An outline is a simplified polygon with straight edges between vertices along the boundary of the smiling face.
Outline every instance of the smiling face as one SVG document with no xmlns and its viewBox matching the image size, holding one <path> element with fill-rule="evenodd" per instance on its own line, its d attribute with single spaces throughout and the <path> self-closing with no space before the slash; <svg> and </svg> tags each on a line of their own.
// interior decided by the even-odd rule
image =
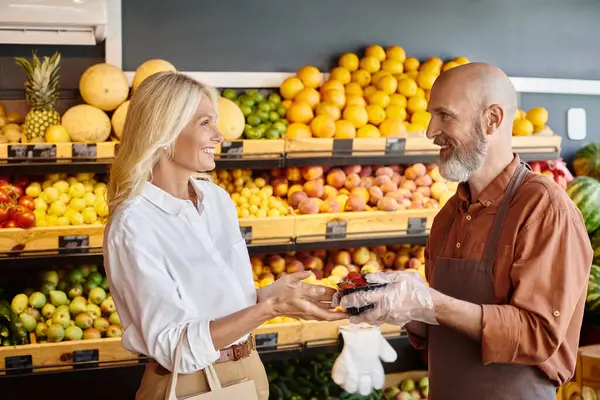
<svg viewBox="0 0 600 400">
<path fill-rule="evenodd" d="M 209 171 L 215 168 L 214 152 L 217 145 L 222 142 L 223 138 L 217 128 L 217 115 L 208 96 L 203 95 L 195 114 L 177 138 L 174 145 L 172 161 L 187 170 L 197 172 Z"/>
</svg>

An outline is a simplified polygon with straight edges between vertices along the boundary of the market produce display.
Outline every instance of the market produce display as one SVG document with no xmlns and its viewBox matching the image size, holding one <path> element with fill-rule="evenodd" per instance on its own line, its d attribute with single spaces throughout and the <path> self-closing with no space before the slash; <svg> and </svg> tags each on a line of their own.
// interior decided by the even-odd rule
<svg viewBox="0 0 600 400">
<path fill-rule="evenodd" d="M 592 265 L 589 279 L 586 300 L 586 311 L 595 313 L 600 312 L 600 265 Z M 598 264 L 597 260 L 593 261 Z M 595 244 L 598 245 L 598 243 Z"/>
<path fill-rule="evenodd" d="M 426 376 L 416 380 L 409 378 L 402 380 L 398 385 L 385 388 L 383 392 L 384 399 L 389 400 L 419 400 L 428 398 L 429 388 L 429 381 L 427 376 Z"/>
<path fill-rule="evenodd" d="M 53 343 L 72 340 L 99 339 L 103 337 L 120 337 L 123 332 L 118 314 L 110 294 L 106 276 L 99 272 L 96 265 L 82 265 L 78 267 L 43 271 L 39 278 L 37 288 L 29 288 L 14 296 L 10 302 L 5 299 L 0 302 L 0 334 L 3 346 L 34 343 Z"/>
<path fill-rule="evenodd" d="M 567 167 L 566 163 L 560 158 L 556 160 L 530 162 L 529 164 L 533 172 L 549 177 L 551 179 L 564 189 L 566 190 L 568 183 L 572 181 L 574 177 L 573 176 Z"/>
<path fill-rule="evenodd" d="M 600 182 L 596 179 L 585 176 L 580 176 L 575 178 L 568 184 L 567 191 L 568 195 L 574 202 L 582 213 L 588 233 L 592 233 L 600 228 Z"/>
<path fill-rule="evenodd" d="M 573 162 L 573 167 L 574 171 L 577 176 L 588 176 L 596 179 L 600 179 L 600 142 L 592 142 L 580 148 L 576 153 Z"/>
<path fill-rule="evenodd" d="M 34 199 L 29 192 L 28 194 L 25 188 L 30 181 L 25 177 L 13 180 L 5 176 L 0 176 L 0 228 L 30 228 L 35 225 L 34 204 Z"/>
<path fill-rule="evenodd" d="M 548 121 L 548 111 L 542 107 L 535 107 L 527 111 L 520 109 L 516 110 L 513 126 L 513 136 L 529 136 L 535 134 L 553 134 L 552 130 L 546 125 Z"/>
</svg>

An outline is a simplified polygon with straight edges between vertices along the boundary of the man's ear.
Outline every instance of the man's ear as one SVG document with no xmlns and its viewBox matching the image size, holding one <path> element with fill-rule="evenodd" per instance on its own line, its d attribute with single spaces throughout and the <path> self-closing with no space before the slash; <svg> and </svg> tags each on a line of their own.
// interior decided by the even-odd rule
<svg viewBox="0 0 600 400">
<path fill-rule="evenodd" d="M 486 133 L 491 134 L 497 130 L 503 122 L 504 118 L 504 110 L 497 104 L 493 104 L 487 107 L 485 120 L 486 124 Z"/>
</svg>

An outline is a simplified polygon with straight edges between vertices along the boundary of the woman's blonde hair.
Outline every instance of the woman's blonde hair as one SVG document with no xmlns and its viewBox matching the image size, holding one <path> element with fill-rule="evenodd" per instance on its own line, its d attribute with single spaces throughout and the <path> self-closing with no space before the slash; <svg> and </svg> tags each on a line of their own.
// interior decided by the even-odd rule
<svg viewBox="0 0 600 400">
<path fill-rule="evenodd" d="M 140 193 L 144 185 L 151 177 L 152 169 L 162 156 L 166 155 L 171 159 L 174 144 L 178 136 L 190 121 L 196 112 L 203 95 L 209 96 L 214 109 L 218 113 L 218 95 L 216 90 L 181 73 L 171 72 L 160 72 L 150 76 L 137 88 L 130 102 L 118 151 L 109 172 L 108 197 L 109 210 L 111 214 L 117 209 L 120 204 Z"/>
</svg>

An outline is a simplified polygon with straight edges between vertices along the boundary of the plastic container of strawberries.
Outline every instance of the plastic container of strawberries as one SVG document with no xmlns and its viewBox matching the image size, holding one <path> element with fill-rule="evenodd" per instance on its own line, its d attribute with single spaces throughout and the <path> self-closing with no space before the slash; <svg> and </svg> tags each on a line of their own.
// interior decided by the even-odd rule
<svg viewBox="0 0 600 400">
<path fill-rule="evenodd" d="M 345 296 L 354 293 L 374 290 L 388 285 L 384 283 L 382 284 L 368 284 L 365 286 L 360 286 L 358 287 L 341 289 L 342 296 Z M 356 316 L 361 314 L 367 311 L 375 308 L 375 304 L 368 304 L 361 307 L 351 307 L 346 309 L 346 311 L 349 315 Z"/>
</svg>

